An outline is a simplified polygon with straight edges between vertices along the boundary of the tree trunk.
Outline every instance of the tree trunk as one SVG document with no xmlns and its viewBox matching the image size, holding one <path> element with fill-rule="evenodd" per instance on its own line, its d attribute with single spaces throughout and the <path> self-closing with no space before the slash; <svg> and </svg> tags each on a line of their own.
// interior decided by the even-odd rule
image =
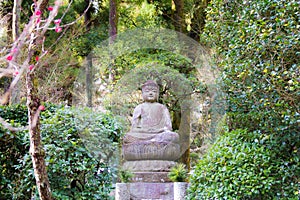
<svg viewBox="0 0 300 200">
<path fill-rule="evenodd" d="M 183 154 L 181 157 L 181 162 L 185 164 L 189 171 L 190 169 L 190 135 L 191 129 L 190 125 L 191 123 L 190 114 L 191 116 L 190 99 L 192 97 L 189 97 L 189 98 L 181 103 L 181 117 L 179 130 L 181 143 L 181 151 Z"/>
<path fill-rule="evenodd" d="M 117 0 L 110 0 L 109 3 L 110 3 L 109 14 L 109 46 L 111 46 L 116 38 L 117 34 L 117 26 L 118 22 L 117 9 Z M 113 70 L 114 66 L 114 60 L 112 56 L 110 56 L 109 73 L 109 81 L 112 82 L 114 81 L 114 74 Z M 110 53 L 111 55 L 111 52 Z"/>
<path fill-rule="evenodd" d="M 22 0 L 14 0 L 13 10 L 12 17 L 12 41 L 15 42 L 19 36 L 20 35 L 19 28 L 20 18 L 21 6 Z M 15 90 L 13 90 L 11 95 L 10 102 L 10 103 L 15 104 L 19 103 L 20 101 L 20 92 L 21 88 L 20 83 L 17 83 L 15 87 Z"/>
<path fill-rule="evenodd" d="M 207 15 L 205 10 L 210 2 L 210 0 L 196 0 L 195 3 L 195 10 L 193 14 L 193 17 L 191 21 L 191 31 L 189 32 L 189 36 L 199 42 L 200 38 L 200 34 L 201 34 L 205 26 L 206 15 Z"/>
<path fill-rule="evenodd" d="M 173 1 L 175 5 L 174 18 L 173 16 L 174 20 L 173 22 L 175 30 L 175 31 L 182 32 L 180 33 L 184 32 L 185 28 L 184 17 L 184 1 L 182 0 L 175 0 Z"/>
<path fill-rule="evenodd" d="M 40 101 L 37 95 L 36 85 L 34 85 L 35 81 L 34 74 L 28 73 L 26 79 L 27 97 L 28 119 L 29 124 L 30 144 L 30 153 L 32 160 L 36 182 L 36 183 L 40 198 L 43 200 L 52 200 L 50 186 L 47 174 L 45 161 L 44 156 L 45 158 L 45 152 L 42 145 L 41 141 L 40 128 L 40 123 L 39 116 L 40 112 L 39 108 L 40 104 Z"/>
<path fill-rule="evenodd" d="M 86 81 L 85 79 L 86 85 L 86 91 L 87 101 L 86 106 L 88 107 L 92 107 L 93 91 L 93 75 L 92 73 L 93 67 L 91 51 L 86 57 L 86 63 L 85 61 L 86 67 L 85 65 L 86 73 Z M 85 27 L 87 32 L 90 31 L 91 25 L 91 10 L 90 7 L 84 15 Z M 85 0 L 86 6 L 87 9 L 88 7 L 90 2 L 89 0 Z"/>
<path fill-rule="evenodd" d="M 117 25 L 118 21 L 117 10 L 117 0 L 110 0 L 109 3 L 110 1 L 109 18 L 109 32 L 110 42 L 112 42 L 113 43 L 116 37 L 117 33 Z"/>
<path fill-rule="evenodd" d="M 91 53 L 86 56 L 86 89 L 87 101 L 86 106 L 88 107 L 92 107 L 93 105 L 92 98 L 93 100 L 93 76 L 92 72 L 93 68 L 92 63 L 92 57 Z"/>
<path fill-rule="evenodd" d="M 180 159 L 180 162 L 184 163 L 189 171 L 190 167 L 190 130 L 191 132 L 190 125 L 190 109 L 188 101 L 185 102 L 182 102 L 180 106 L 182 110 L 175 111 L 174 116 L 174 122 L 176 122 L 176 126 L 180 129 L 179 130 L 181 145 L 181 149 L 182 155 Z M 186 29 L 184 19 L 184 1 L 182 0 L 173 0 L 173 1 L 175 5 L 175 10 L 173 18 L 173 20 L 175 31 L 177 31 L 181 33 L 185 32 Z M 179 33 L 178 36 L 180 35 Z"/>
<path fill-rule="evenodd" d="M 40 114 L 41 110 L 39 108 L 40 104 L 40 100 L 38 96 L 38 91 L 37 78 L 35 78 L 35 73 L 29 71 L 26 75 L 27 102 L 28 116 L 29 131 L 30 141 L 30 155 L 31 155 L 36 183 L 40 199 L 43 200 L 53 200 L 52 195 L 50 185 L 46 168 L 45 157 L 45 151 L 42 144 L 41 140 L 40 125 Z M 40 11 L 43 12 L 47 6 L 49 0 L 43 0 L 40 5 L 38 5 Z M 28 63 L 36 52 L 31 48 L 28 53 Z M 32 43 L 39 46 L 41 44 L 37 44 L 37 41 L 41 40 L 42 34 Z"/>
<path fill-rule="evenodd" d="M 19 24 L 20 16 L 21 6 L 22 0 L 14 0 L 13 12 L 12 21 L 12 37 L 13 41 L 17 41 L 16 40 L 19 36 Z"/>
</svg>

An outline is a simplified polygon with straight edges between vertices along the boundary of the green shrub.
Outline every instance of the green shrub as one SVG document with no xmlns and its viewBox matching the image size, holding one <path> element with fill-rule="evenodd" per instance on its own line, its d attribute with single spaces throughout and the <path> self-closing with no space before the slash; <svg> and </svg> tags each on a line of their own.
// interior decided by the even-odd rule
<svg viewBox="0 0 300 200">
<path fill-rule="evenodd" d="M 19 164 L 20 161 L 26 153 L 27 154 L 29 149 L 26 148 L 26 144 L 24 142 L 24 137 L 27 132 L 26 131 L 18 132 L 12 132 L 8 130 L 3 128 L 0 123 L 0 197 L 4 199 L 13 199 L 12 192 L 13 188 L 19 188 L 20 184 L 25 177 L 20 173 L 20 169 L 14 167 Z M 28 121 L 27 112 L 26 106 L 22 105 L 15 105 L 11 106 L 0 106 L 0 117 L 1 117 L 14 126 L 26 126 Z M 30 191 L 22 190 L 22 196 L 23 198 L 30 194 Z"/>
<path fill-rule="evenodd" d="M 299 188 L 298 186 L 300 165 L 296 150 L 289 160 L 284 160 L 279 151 L 274 149 L 278 143 L 272 137 L 254 132 L 249 132 L 245 130 L 237 130 L 223 134 L 216 142 L 203 158 L 197 164 L 191 176 L 191 185 L 188 191 L 188 195 L 189 199 L 293 199 L 297 200 L 299 196 L 298 192 Z"/>
<path fill-rule="evenodd" d="M 297 185 L 300 175 L 299 169 L 300 145 L 299 129 L 300 115 L 299 111 L 300 103 L 300 34 L 299 29 L 300 5 L 298 0 L 268 0 L 248 1 L 238 0 L 234 1 L 212 0 L 207 10 L 207 22 L 203 38 L 215 49 L 216 63 L 222 72 L 222 87 L 227 96 L 227 113 L 229 130 L 244 129 L 249 131 L 239 138 L 233 134 L 241 135 L 240 131 L 236 131 L 221 138 L 206 157 L 199 163 L 195 171 L 194 184 L 200 184 L 195 196 L 207 195 L 212 198 L 219 195 L 220 199 L 224 197 L 247 199 L 274 198 L 292 199 L 297 197 Z M 231 154 L 232 149 L 246 154 Z M 226 155 L 233 164 L 229 168 Z M 247 166 L 243 163 L 249 159 Z M 202 185 L 208 184 L 206 190 Z M 253 142 L 245 142 L 247 138 Z M 242 182 L 245 177 L 248 182 Z M 226 163 L 222 165 L 219 160 Z M 232 144 L 237 145 L 233 149 Z M 240 155 L 237 159 L 234 155 Z M 266 143 L 260 144 L 261 140 Z M 204 170 L 205 165 L 208 169 Z M 249 187 L 248 191 L 245 187 Z"/>
<path fill-rule="evenodd" d="M 277 135 L 280 143 L 285 143 L 281 147 L 283 152 L 289 156 L 290 152 L 295 148 L 300 152 L 299 131 L 299 125 L 300 115 L 299 111 L 300 103 L 300 33 L 299 29 L 300 9 L 300 4 L 298 0 L 292 0 L 288 1 L 282 0 L 269 0 L 247 1 L 239 0 L 233 1 L 213 0 L 207 11 L 208 15 L 204 38 L 209 41 L 216 50 L 217 64 L 223 72 L 222 74 L 223 88 L 228 96 L 228 110 L 227 114 L 231 130 L 247 128 L 250 131 L 255 131 L 263 133 Z"/>
<path fill-rule="evenodd" d="M 27 107 L 24 105 L 14 105 L 10 106 L 0 106 L 0 117 L 4 118 L 8 122 L 13 125 L 17 126 L 20 125 L 25 126 L 28 124 Z"/>
<path fill-rule="evenodd" d="M 177 163 L 174 167 L 173 166 L 168 174 L 168 178 L 169 177 L 171 181 L 176 182 L 186 182 L 188 178 L 188 170 L 187 170 L 185 165 L 182 163 Z"/>
<path fill-rule="evenodd" d="M 64 108 L 57 110 L 52 117 L 43 121 L 41 128 L 46 151 L 46 162 L 49 163 L 48 168 L 49 178 L 51 181 L 51 188 L 56 198 L 61 199 L 68 199 L 71 197 L 77 199 L 107 199 L 112 187 L 112 177 L 116 172 L 116 166 L 112 165 L 117 161 L 113 160 L 118 152 L 118 144 L 121 132 L 120 127 L 110 115 L 96 112 L 89 109 L 71 108 Z"/>
<path fill-rule="evenodd" d="M 111 115 L 97 112 L 88 109 L 61 107 L 50 105 L 46 105 L 46 110 L 42 112 L 41 131 L 42 139 L 46 152 L 46 161 L 49 179 L 54 198 L 59 199 L 109 199 L 113 180 L 116 176 L 118 149 L 118 144 L 121 132 L 121 127 Z M 29 140 L 27 131 L 14 133 L 0 128 L 1 156 L 0 155 L 1 185 L 0 196 L 6 199 L 31 199 L 32 196 L 37 196 L 31 160 L 29 153 Z M 17 118 L 11 118 L 7 121 L 19 121 L 27 116 L 27 112 L 23 112 L 24 116 L 8 113 L 7 117 L 18 116 Z M 16 113 L 20 113 L 20 108 L 6 107 L 0 109 L 9 110 L 17 109 Z M 1 117 L 8 119 L 5 115 Z"/>
<path fill-rule="evenodd" d="M 118 173 L 119 181 L 123 183 L 127 183 L 130 182 L 134 175 L 131 171 L 121 169 Z"/>
</svg>

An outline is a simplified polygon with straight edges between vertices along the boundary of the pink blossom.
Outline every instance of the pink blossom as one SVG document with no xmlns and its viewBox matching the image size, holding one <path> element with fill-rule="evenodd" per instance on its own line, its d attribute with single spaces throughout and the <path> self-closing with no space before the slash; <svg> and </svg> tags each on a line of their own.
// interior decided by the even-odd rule
<svg viewBox="0 0 300 200">
<path fill-rule="evenodd" d="M 61 19 L 56 19 L 55 21 L 54 19 L 54 24 L 59 25 L 61 23 Z"/>
<path fill-rule="evenodd" d="M 59 6 L 61 4 L 60 1 L 56 0 L 58 1 L 55 1 L 55 5 Z"/>
<path fill-rule="evenodd" d="M 62 28 L 58 26 L 58 27 L 55 28 L 55 31 L 58 33 L 62 31 Z"/>
<path fill-rule="evenodd" d="M 30 65 L 29 68 L 29 70 L 32 70 L 34 67 L 34 65 Z"/>
<path fill-rule="evenodd" d="M 41 15 L 42 12 L 39 10 L 38 10 L 34 13 L 38 16 Z"/>
<path fill-rule="evenodd" d="M 36 56 L 35 59 L 37 61 L 39 61 L 39 56 Z"/>
<path fill-rule="evenodd" d="M 41 105 L 37 108 L 41 111 L 44 111 L 45 110 L 45 106 Z"/>
<path fill-rule="evenodd" d="M 7 56 L 6 60 L 7 59 L 9 61 L 10 61 L 14 58 L 12 57 L 14 56 L 11 55 Z"/>
<path fill-rule="evenodd" d="M 11 53 L 14 53 L 18 51 L 18 48 L 13 48 L 15 49 L 11 50 Z"/>
<path fill-rule="evenodd" d="M 51 7 L 50 5 L 48 8 L 48 11 L 52 11 L 53 9 L 52 5 Z"/>
<path fill-rule="evenodd" d="M 18 70 L 17 72 L 16 70 L 13 75 L 16 76 L 19 74 Z"/>
<path fill-rule="evenodd" d="M 37 19 L 36 23 L 39 24 L 41 20 L 42 19 L 38 18 Z"/>
</svg>

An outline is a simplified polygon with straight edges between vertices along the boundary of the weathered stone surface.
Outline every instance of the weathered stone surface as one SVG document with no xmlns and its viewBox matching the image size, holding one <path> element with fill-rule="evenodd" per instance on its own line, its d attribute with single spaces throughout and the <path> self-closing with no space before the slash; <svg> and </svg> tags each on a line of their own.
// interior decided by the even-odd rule
<svg viewBox="0 0 300 200">
<path fill-rule="evenodd" d="M 156 161 L 176 161 L 180 156 L 180 149 L 179 136 L 176 132 L 172 132 L 172 125 L 169 111 L 166 106 L 156 102 L 158 98 L 159 90 L 158 86 L 155 82 L 150 80 L 145 83 L 142 87 L 142 95 L 145 102 L 139 105 L 134 109 L 131 130 L 127 133 L 123 139 L 123 148 L 122 152 L 124 160 L 125 160 L 124 169 L 135 171 L 169 171 L 174 164 L 173 162 L 171 164 L 167 162 L 158 162 Z M 150 160 L 155 162 L 136 162 L 139 161 L 148 161 Z"/>
<path fill-rule="evenodd" d="M 128 170 L 134 172 L 166 172 L 170 171 L 171 167 L 175 166 L 176 162 L 172 161 L 158 160 L 142 160 L 138 161 L 127 161 L 123 164 L 123 168 L 124 170 Z"/>
<path fill-rule="evenodd" d="M 174 200 L 184 200 L 186 195 L 186 191 L 188 186 L 188 183 L 186 182 L 175 182 L 174 185 Z"/>
<path fill-rule="evenodd" d="M 123 145 L 124 159 L 128 161 L 141 160 L 169 160 L 173 161 L 179 158 L 180 156 L 180 146 L 181 145 L 172 143 L 164 142 L 160 142 L 144 141 L 146 142 L 142 142 L 134 144 Z"/>
<path fill-rule="evenodd" d="M 168 172 L 134 172 L 134 176 L 131 180 L 131 182 L 141 182 L 156 183 L 154 182 L 160 183 L 171 182 L 171 181 L 168 177 Z"/>
<path fill-rule="evenodd" d="M 189 184 L 185 182 L 165 183 L 145 183 L 139 182 L 141 183 L 130 183 L 116 184 L 116 192 L 121 190 L 124 192 L 120 193 L 125 195 L 117 195 L 117 193 L 116 193 L 115 200 L 184 200 L 185 198 L 186 192 L 188 185 Z M 126 190 L 127 188 L 127 191 L 123 191 Z M 118 188 L 121 187 L 123 188 Z"/>
<path fill-rule="evenodd" d="M 116 183 L 115 198 L 116 199 L 124 200 L 128 199 L 129 200 L 130 198 L 130 194 L 129 185 L 126 183 Z"/>
<path fill-rule="evenodd" d="M 173 183 L 127 183 L 127 186 L 129 191 L 130 197 L 120 196 L 116 196 L 116 200 L 174 200 L 174 192 Z M 115 191 L 119 190 L 117 187 Z"/>
</svg>

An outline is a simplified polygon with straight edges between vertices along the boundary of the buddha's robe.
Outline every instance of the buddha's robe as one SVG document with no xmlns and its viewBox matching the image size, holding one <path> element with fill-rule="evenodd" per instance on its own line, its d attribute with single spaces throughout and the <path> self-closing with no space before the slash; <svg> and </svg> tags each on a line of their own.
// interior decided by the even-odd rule
<svg viewBox="0 0 300 200">
<path fill-rule="evenodd" d="M 156 102 L 152 103 L 147 102 L 139 105 L 134 109 L 131 130 L 125 135 L 124 142 L 126 144 L 135 143 L 141 141 L 164 142 L 172 142 L 176 143 L 179 141 L 179 137 L 177 133 L 172 132 L 172 126 L 169 112 L 166 106 Z"/>
</svg>

